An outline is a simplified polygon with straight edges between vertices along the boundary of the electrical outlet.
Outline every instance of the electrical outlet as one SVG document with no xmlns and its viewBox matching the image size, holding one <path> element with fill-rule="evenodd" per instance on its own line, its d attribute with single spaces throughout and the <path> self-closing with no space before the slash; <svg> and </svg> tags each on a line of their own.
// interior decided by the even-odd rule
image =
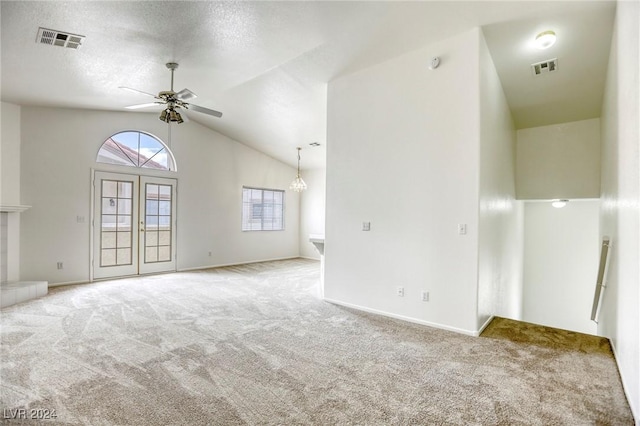
<svg viewBox="0 0 640 426">
<path fill-rule="evenodd" d="M 363 222 L 362 225 L 362 230 L 365 231 L 370 231 L 371 227 L 370 229 L 370 222 Z"/>
<path fill-rule="evenodd" d="M 63 268 L 63 262 L 57 262 L 57 268 L 58 270 L 62 270 Z"/>
<path fill-rule="evenodd" d="M 423 291 L 421 295 L 422 297 L 422 301 L 427 302 L 429 301 L 429 292 L 427 291 Z"/>
<path fill-rule="evenodd" d="M 209 258 L 210 257 L 212 256 L 212 252 L 210 250 L 208 253 Z"/>
<path fill-rule="evenodd" d="M 397 296 L 402 297 L 404 297 L 404 287 L 397 287 Z"/>
</svg>

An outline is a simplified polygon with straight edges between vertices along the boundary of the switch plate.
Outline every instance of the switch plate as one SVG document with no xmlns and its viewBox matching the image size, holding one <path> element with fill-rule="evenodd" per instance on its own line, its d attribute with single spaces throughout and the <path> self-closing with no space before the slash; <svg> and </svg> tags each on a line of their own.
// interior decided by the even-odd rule
<svg viewBox="0 0 640 426">
<path fill-rule="evenodd" d="M 63 262 L 57 262 L 57 268 L 58 270 L 62 270 L 63 268 Z"/>
<path fill-rule="evenodd" d="M 422 294 L 422 301 L 427 302 L 429 301 L 429 292 L 427 291 L 423 291 Z"/>
<path fill-rule="evenodd" d="M 365 231 L 370 231 L 370 222 L 363 222 L 362 225 L 362 230 Z"/>
<path fill-rule="evenodd" d="M 458 234 L 461 235 L 466 235 L 467 231 L 467 225 L 465 224 L 458 224 Z"/>
<path fill-rule="evenodd" d="M 397 296 L 402 297 L 404 297 L 404 287 L 397 287 Z"/>
</svg>

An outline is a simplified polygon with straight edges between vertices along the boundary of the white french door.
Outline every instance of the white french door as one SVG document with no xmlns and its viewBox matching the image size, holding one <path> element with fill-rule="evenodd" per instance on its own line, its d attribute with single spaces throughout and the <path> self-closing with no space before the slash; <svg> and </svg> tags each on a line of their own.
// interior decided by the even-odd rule
<svg viewBox="0 0 640 426">
<path fill-rule="evenodd" d="M 172 179 L 104 172 L 95 172 L 94 182 L 93 255 L 93 278 L 98 279 L 176 270 L 176 180 Z"/>
</svg>

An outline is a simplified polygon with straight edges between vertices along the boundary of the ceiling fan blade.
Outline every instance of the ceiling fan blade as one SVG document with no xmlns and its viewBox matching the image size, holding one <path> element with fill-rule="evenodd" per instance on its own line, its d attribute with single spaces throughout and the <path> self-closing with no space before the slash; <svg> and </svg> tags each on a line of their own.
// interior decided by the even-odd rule
<svg viewBox="0 0 640 426">
<path fill-rule="evenodd" d="M 121 89 L 122 89 L 137 93 L 141 94 L 155 98 L 157 98 L 157 96 L 146 92 L 131 88 L 122 86 L 118 87 Z"/>
<path fill-rule="evenodd" d="M 186 101 L 196 98 L 198 96 L 197 95 L 186 88 L 176 93 L 176 97 L 181 100 Z"/>
<path fill-rule="evenodd" d="M 124 108 L 129 109 L 138 109 L 143 108 L 160 105 L 163 103 L 159 102 L 154 102 L 152 103 L 139 104 L 135 105 L 127 106 Z"/>
<path fill-rule="evenodd" d="M 221 112 L 206 108 L 196 105 L 192 104 L 188 104 L 188 108 L 194 111 L 206 114 L 217 117 L 222 117 L 222 113 Z"/>
</svg>

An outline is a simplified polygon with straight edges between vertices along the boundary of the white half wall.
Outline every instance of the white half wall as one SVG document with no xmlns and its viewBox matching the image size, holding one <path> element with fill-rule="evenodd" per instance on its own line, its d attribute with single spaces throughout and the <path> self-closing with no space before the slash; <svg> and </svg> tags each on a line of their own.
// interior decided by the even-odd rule
<svg viewBox="0 0 640 426">
<path fill-rule="evenodd" d="M 300 256 L 320 260 L 320 255 L 313 245 L 309 240 L 309 234 L 325 234 L 325 202 L 326 180 L 326 169 L 315 169 L 313 170 L 305 170 L 302 174 L 303 178 L 308 185 L 308 189 L 301 194 L 300 207 Z"/>
<path fill-rule="evenodd" d="M 615 26 L 612 41 L 601 122 L 602 126 L 602 205 L 600 217 L 601 235 L 611 237 L 610 263 L 598 326 L 598 334 L 611 338 L 622 379 L 636 422 L 640 423 L 640 232 L 640 32 L 640 4 L 636 1 L 618 1 Z"/>
<path fill-rule="evenodd" d="M 330 82 L 328 92 L 327 188 L 325 262 L 325 297 L 343 304 L 472 334 L 477 332 L 479 123 L 479 28 L 412 52 Z M 441 65 L 435 70 L 428 70 L 429 58 L 441 56 Z M 466 235 L 458 235 L 458 224 L 466 224 Z M 422 291 L 429 291 L 429 302 L 422 301 Z M 404 287 L 404 297 L 396 296 L 397 287 Z M 371 231 L 363 231 L 363 222 L 370 222 Z"/>
<path fill-rule="evenodd" d="M 515 151 L 516 135 L 510 111 L 496 70 L 482 33 L 480 39 L 480 160 L 479 201 L 478 318 L 477 329 L 481 328 L 494 315 L 516 319 L 521 319 L 522 293 L 522 214 L 521 203 L 515 200 Z"/>
<path fill-rule="evenodd" d="M 600 120 L 596 118 L 587 120 L 517 130 L 517 165 L 516 182 L 518 199 L 551 199 L 600 198 Z"/>
<path fill-rule="evenodd" d="M 599 230 L 599 210 L 600 204 L 598 200 L 574 200 L 562 208 L 553 208 L 550 202 L 525 202 L 524 259 L 524 303 L 523 320 L 532 323 L 589 334 L 596 334 L 596 325 L 590 318 L 600 253 Z"/>
<path fill-rule="evenodd" d="M 186 124 L 172 126 L 171 148 L 176 158 L 178 171 L 166 175 L 178 179 L 178 207 L 177 218 L 178 270 L 299 256 L 299 195 L 288 190 L 295 169 L 192 121 Z M 91 196 L 90 168 L 131 174 L 132 168 L 94 163 L 98 149 L 107 138 L 120 131 L 133 129 L 152 133 L 167 142 L 167 124 L 158 120 L 155 113 L 111 112 L 32 107 L 22 107 L 21 191 L 23 204 L 34 206 L 22 214 L 21 251 L 21 280 L 46 280 L 52 283 L 88 281 L 90 265 Z M 286 190 L 285 231 L 241 232 L 241 198 L 243 185 Z M 64 269 L 58 271 L 55 264 L 60 261 L 64 263 Z"/>
</svg>

